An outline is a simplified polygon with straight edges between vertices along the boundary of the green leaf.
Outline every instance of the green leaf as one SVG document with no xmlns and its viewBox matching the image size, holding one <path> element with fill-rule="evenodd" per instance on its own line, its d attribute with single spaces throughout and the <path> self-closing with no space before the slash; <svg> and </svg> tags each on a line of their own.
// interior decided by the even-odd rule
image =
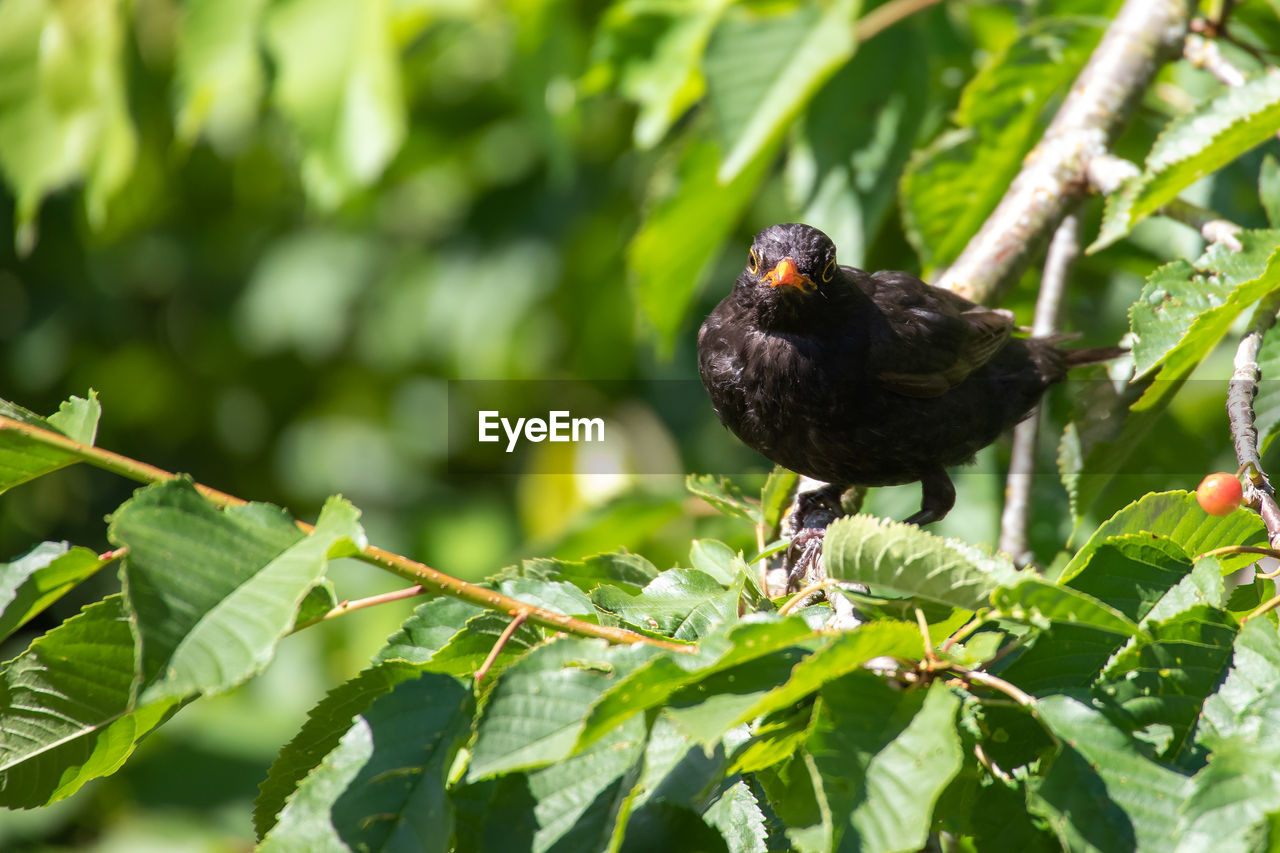
<svg viewBox="0 0 1280 853">
<path fill-rule="evenodd" d="M 1092 548 L 1089 561 L 1077 572 L 1068 577 L 1064 571 L 1065 583 L 1110 605 L 1132 620 L 1141 622 L 1169 592 L 1179 585 L 1192 569 L 1191 561 L 1184 550 L 1171 539 L 1148 533 L 1115 535 Z"/>
<path fill-rule="evenodd" d="M 837 834 L 845 833 L 839 849 L 878 850 L 919 850 L 925 846 L 938 796 L 961 768 L 962 753 L 955 721 L 960 699 L 939 681 L 926 690 L 896 690 L 871 673 L 856 672 L 823 687 L 823 701 L 807 745 L 820 775 L 823 792 L 836 822 Z"/>
<path fill-rule="evenodd" d="M 1280 163 L 1273 155 L 1267 154 L 1263 160 L 1259 177 L 1259 197 L 1266 212 L 1268 221 L 1272 228 L 1280 228 Z"/>
<path fill-rule="evenodd" d="M 194 0 L 182 6 L 174 76 L 177 99 L 176 134 L 185 144 L 192 144 L 201 134 L 206 135 L 221 153 L 230 153 L 239 149 L 255 126 L 265 88 L 265 68 L 258 44 L 259 28 L 266 0 Z"/>
<path fill-rule="evenodd" d="M 457 636 L 472 618 L 486 612 L 483 608 L 460 599 L 441 597 L 426 602 L 418 606 L 395 633 L 388 637 L 387 643 L 374 657 L 375 663 L 393 660 L 402 660 L 414 663 L 425 663 Z"/>
<path fill-rule="evenodd" d="M 641 589 L 660 574 L 650 561 L 640 555 L 620 551 L 590 556 L 580 561 L 559 560 L 548 558 L 537 558 L 525 560 L 519 569 L 520 576 L 566 581 L 574 584 L 585 592 L 590 592 L 603 583 L 620 584 Z"/>
<path fill-rule="evenodd" d="M 769 475 L 762 490 L 759 523 L 769 532 L 777 530 L 783 518 L 799 479 L 799 475 L 780 466 L 775 466 Z"/>
<path fill-rule="evenodd" d="M 1148 494 L 1120 510 L 1097 528 L 1089 539 L 1072 558 L 1060 574 L 1062 581 L 1068 583 L 1088 565 L 1097 550 L 1117 537 L 1127 534 L 1151 534 L 1164 537 L 1181 548 L 1185 555 L 1195 556 L 1218 547 L 1235 544 L 1257 544 L 1265 541 L 1265 528 L 1257 514 L 1241 508 L 1226 516 L 1211 516 L 1201 510 L 1193 493 L 1182 491 L 1169 491 Z M 1244 556 L 1218 558 L 1226 571 L 1232 571 L 1252 562 L 1257 558 Z"/>
<path fill-rule="evenodd" d="M 712 576 L 694 569 L 671 569 L 664 572 L 637 594 L 612 586 L 601 586 L 592 593 L 592 599 L 596 606 L 632 625 L 683 640 L 696 640 L 718 625 L 736 619 L 739 589 L 726 588 Z"/>
<path fill-rule="evenodd" d="M 799 213 L 798 219 L 824 230 L 839 248 L 841 263 L 859 267 L 866 265 L 869 248 L 896 202 L 899 178 L 928 116 L 929 64 L 899 62 L 902 56 L 927 54 L 931 48 L 924 33 L 912 27 L 893 27 L 858 47 L 858 51 L 813 98 L 789 148 L 786 169 L 789 195 Z"/>
<path fill-rule="evenodd" d="M 727 478 L 721 476 L 689 474 L 686 478 L 686 489 L 726 515 L 741 517 L 753 522 L 760 522 L 760 508 L 746 498 L 741 489 Z"/>
<path fill-rule="evenodd" d="M 1200 715 L 1204 700 L 1215 692 L 1230 662 L 1237 626 L 1234 618 L 1220 610 L 1201 605 L 1179 614 L 1168 620 L 1147 625 L 1149 636 L 1141 636 L 1115 656 L 1103 671 L 1094 690 L 1119 706 L 1133 721 L 1135 729 L 1156 725 L 1167 726 L 1172 730 L 1172 738 L 1162 754 L 1168 759 L 1178 755 Z"/>
<path fill-rule="evenodd" d="M 114 513 L 108 532 L 112 542 L 129 548 L 122 571 L 126 604 L 135 623 L 141 650 L 142 701 L 226 690 L 262 670 L 273 657 L 276 644 L 291 629 L 301 601 L 322 576 L 330 557 L 352 554 L 365 538 L 357 522 L 358 511 L 340 497 L 328 500 L 312 535 L 304 537 L 284 511 L 261 503 L 219 510 L 202 497 L 189 480 L 180 479 L 142 489 Z"/>
<path fill-rule="evenodd" d="M 997 588 L 992 597 L 992 602 L 997 609 L 996 617 L 1037 624 L 1041 622 L 1058 622 L 1087 626 L 1128 637 L 1138 632 L 1138 625 L 1119 610 L 1087 594 L 1031 576 L 1025 576 L 1011 586 Z"/>
<path fill-rule="evenodd" d="M 923 650 L 923 641 L 917 625 L 883 620 L 860 625 L 857 630 L 840 633 L 795 666 L 787 682 L 770 691 L 754 703 L 732 723 L 739 724 L 791 707 L 822 688 L 827 683 L 862 668 L 868 661 L 881 656 L 905 659 L 919 658 Z"/>
<path fill-rule="evenodd" d="M 754 160 L 777 141 L 815 93 L 854 52 L 853 24 L 860 4 L 858 0 L 835 0 L 825 6 L 797 6 L 782 12 L 771 9 L 736 7 L 722 20 L 709 41 L 704 58 L 708 100 L 720 140 L 727 153 L 718 175 L 724 183 L 735 179 Z"/>
<path fill-rule="evenodd" d="M 313 585 L 300 603 L 295 621 L 294 630 L 319 622 L 338 605 L 338 601 L 335 588 L 332 582 L 327 579 L 322 578 L 317 584 Z"/>
<path fill-rule="evenodd" d="M 692 568 L 709 576 L 724 587 L 733 585 L 739 578 L 739 568 L 737 564 L 738 553 L 719 540 L 705 539 L 695 539 L 692 543 L 690 553 L 690 564 Z"/>
<path fill-rule="evenodd" d="M 1195 368 L 1225 338 L 1237 316 L 1245 309 L 1280 286 L 1280 231 L 1246 231 L 1238 235 L 1244 250 L 1235 254 L 1221 244 L 1214 244 L 1190 267 L 1180 260 L 1152 274 L 1151 279 L 1169 284 L 1170 269 L 1175 278 L 1186 274 L 1188 291 L 1197 286 L 1191 279 L 1216 276 L 1222 284 L 1212 286 L 1222 303 L 1193 315 L 1170 306 L 1166 330 L 1158 317 L 1153 328 L 1163 329 L 1142 361 L 1160 366 L 1154 381 L 1130 386 L 1142 395 L 1129 406 L 1127 415 L 1117 413 L 1094 434 L 1083 434 L 1075 424 L 1064 438 L 1060 464 L 1072 501 L 1073 515 L 1089 506 L 1144 438 Z M 1152 330 L 1139 321 L 1159 295 L 1158 288 L 1147 293 L 1145 307 L 1131 309 L 1135 334 L 1152 336 Z M 1107 409 L 1091 403 L 1085 413 Z M 1163 344 L 1176 339 L 1177 343 L 1166 351 Z M 1097 391 L 1106 392 L 1108 387 L 1101 384 Z"/>
<path fill-rule="evenodd" d="M 1245 623 L 1235 638 L 1230 670 L 1221 687 L 1205 700 L 1201 726 L 1196 735 L 1212 750 L 1218 741 L 1251 728 L 1257 707 L 1273 707 L 1280 692 L 1280 637 L 1276 625 L 1264 618 L 1255 618 Z"/>
<path fill-rule="evenodd" d="M 1274 743 L 1259 744 L 1252 739 L 1233 738 L 1218 745 L 1208 762 L 1191 780 L 1192 792 L 1182 807 L 1177 835 L 1180 841 L 1178 851 L 1212 850 L 1216 853 L 1250 853 L 1255 850 L 1273 848 L 1257 845 L 1256 833 L 1265 825 L 1268 814 L 1280 811 L 1280 782 L 1275 769 L 1280 760 L 1280 748 Z M 1277 721 L 1274 716 L 1265 722 L 1273 727 Z"/>
<path fill-rule="evenodd" d="M 564 581 L 546 581 L 529 578 L 515 578 L 498 583 L 498 591 L 524 603 L 592 622 L 598 621 L 596 611 L 589 598 L 574 584 Z"/>
<path fill-rule="evenodd" d="M 585 725 L 587 710 L 603 693 L 659 651 L 650 646 L 611 647 L 599 640 L 564 638 L 535 649 L 503 672 L 494 686 L 479 722 L 468 777 L 469 781 L 549 764 L 569 756 Z"/>
<path fill-rule="evenodd" d="M 912 156 L 901 182 L 902 215 L 906 234 L 927 269 L 949 266 L 993 210 L 1040 135 L 1049 101 L 1073 82 L 1101 36 L 1102 29 L 1094 21 L 1081 18 L 1045 18 L 1030 27 L 969 81 L 955 117 L 958 126 Z"/>
<path fill-rule="evenodd" d="M 137 151 L 137 136 L 129 115 L 125 77 L 127 4 L 107 0 L 82 6 L 53 3 L 6 3 L 0 12 L 0 169 L 16 198 L 19 251 L 29 251 L 35 242 L 35 219 L 43 197 L 78 180 L 86 183 L 85 203 L 91 226 L 103 226 L 107 203 L 123 186 L 133 170 Z"/>
<path fill-rule="evenodd" d="M 28 649 L 5 666 L 0 676 L 0 805 L 9 808 L 35 808 L 70 796 L 89 780 L 114 773 L 132 753 L 139 740 L 168 717 L 179 703 L 168 699 L 140 707 L 132 700 L 135 676 L 135 642 L 120 596 L 113 595 L 88 607 L 32 643 Z"/>
<path fill-rule="evenodd" d="M 646 724 L 637 718 L 619 727 L 588 750 L 541 769 L 470 786 L 481 797 L 460 813 L 457 849 L 483 853 L 520 850 L 543 851 L 605 850 L 619 829 L 620 815 L 626 812 L 645 747 Z"/>
<path fill-rule="evenodd" d="M 683 0 L 673 3 L 662 0 L 630 0 L 608 6 L 597 32 L 597 40 L 593 48 L 594 67 L 587 72 L 588 80 L 597 74 L 611 76 L 618 93 L 639 106 L 634 129 L 635 145 L 642 149 L 651 148 L 663 139 L 677 120 L 703 96 L 706 87 L 700 64 L 710 34 L 729 3 L 725 0 Z"/>
<path fill-rule="evenodd" d="M 692 809 L 667 802 L 657 802 L 638 814 L 629 822 L 621 853 L 646 853 L 657 850 L 695 850 L 701 853 L 731 853 L 724 838 Z"/>
<path fill-rule="evenodd" d="M 627 249 L 627 266 L 638 295 L 639 305 L 656 333 L 661 350 L 669 354 L 699 287 L 708 274 L 725 241 L 765 175 L 777 149 L 777 143 L 760 152 L 752 162 L 741 169 L 731 181 L 721 183 L 717 176 L 721 150 L 712 142 L 693 138 L 683 147 L 673 179 L 668 182 L 671 191 L 653 203 Z M 720 289 L 727 294 L 730 282 L 725 281 Z M 747 246 L 740 247 L 744 266 Z"/>
<path fill-rule="evenodd" d="M 308 718 L 298 733 L 277 755 L 255 799 L 253 819 L 257 838 L 261 840 L 276 824 L 281 811 L 300 783 L 338 744 L 351 727 L 352 720 L 367 709 L 375 699 L 389 692 L 397 685 L 420 674 L 421 668 L 399 661 L 376 664 L 328 692 L 324 698 L 308 712 Z"/>
<path fill-rule="evenodd" d="M 80 461 L 79 457 L 67 451 L 47 444 L 6 425 L 0 425 L 0 493 L 16 486 Z M 95 392 L 90 391 L 88 399 L 73 397 L 61 405 L 59 411 L 47 420 L 17 405 L 0 400 L 0 415 L 30 426 L 62 434 L 85 443 L 91 443 L 95 433 L 100 409 Z M 72 432 L 64 432 L 63 427 Z"/>
<path fill-rule="evenodd" d="M 775 651 L 734 667 L 712 673 L 672 694 L 668 700 L 666 714 L 682 733 L 704 747 L 709 748 L 720 742 L 723 737 L 749 715 L 753 707 L 786 682 L 793 671 L 809 655 L 809 650 L 801 647 L 791 647 Z"/>
<path fill-rule="evenodd" d="M 311 199 L 326 210 L 337 206 L 357 189 L 373 185 L 400 148 L 406 134 L 406 109 L 401 90 L 399 60 L 392 37 L 389 1 L 353 2 L 349 0 L 287 0 L 270 6 L 265 25 L 266 42 L 277 72 L 271 100 L 296 131 L 302 145 L 302 180 Z"/>
<path fill-rule="evenodd" d="M 1095 252 L 1125 236 L 1135 224 L 1154 212 L 1200 178 L 1225 166 L 1247 151 L 1273 137 L 1280 128 L 1280 78 L 1265 71 L 1237 87 L 1227 87 L 1222 93 L 1171 121 L 1150 149 L 1142 172 L 1109 198 L 1098 237 L 1087 251 Z"/>
<path fill-rule="evenodd" d="M 368 850 L 419 850 L 444 852 L 450 849 L 452 816 L 444 789 L 455 754 L 468 736 L 474 701 L 469 690 L 453 678 L 428 672 L 396 685 L 390 692 L 377 698 L 361 713 L 320 765 L 303 779 L 258 849 L 264 851 Z"/>
<path fill-rule="evenodd" d="M 1014 661 L 1001 673 L 1001 677 L 1036 697 L 1060 693 L 1079 696 L 1085 695 L 1108 660 L 1127 641 L 1124 636 L 1090 626 L 1056 623 L 1046 632 L 1036 639 L 1034 645 Z"/>
<path fill-rule="evenodd" d="M 579 739 L 579 749 L 623 721 L 639 713 L 666 703 L 673 694 L 708 677 L 781 650 L 811 643 L 816 634 L 800 616 L 781 617 L 756 615 L 732 626 L 727 631 L 704 637 L 693 653 L 662 652 L 636 668 L 599 696 L 591 708 Z"/>
<path fill-rule="evenodd" d="M 61 403 L 57 412 L 49 416 L 48 423 L 55 429 L 75 441 L 88 445 L 94 444 L 101 412 L 101 408 L 96 391 L 90 389 L 87 398 L 73 396 Z"/>
<path fill-rule="evenodd" d="M 1017 572 L 1010 562 L 1000 557 L 987 555 L 970 546 L 928 534 L 916 526 L 860 514 L 839 519 L 828 528 L 824 542 L 824 560 L 830 577 L 865 583 L 897 593 L 973 611 L 987 605 L 991 594 L 999 585 L 1009 583 Z"/>
<path fill-rule="evenodd" d="M 44 542 L 10 563 L 0 563 L 0 640 L 7 637 L 66 593 L 106 564 L 92 552 L 82 547 L 71 548 L 67 542 Z"/>
<path fill-rule="evenodd" d="M 1189 779 L 1143 756 L 1132 738 L 1112 725 L 1102 714 L 1067 696 L 1055 696 L 1037 702 L 1038 717 L 1063 741 L 1058 754 L 1028 800 L 1031 811 L 1046 818 L 1066 849 L 1113 851 L 1150 850 L 1173 850 L 1177 845 L 1178 808 L 1190 792 Z"/>
</svg>

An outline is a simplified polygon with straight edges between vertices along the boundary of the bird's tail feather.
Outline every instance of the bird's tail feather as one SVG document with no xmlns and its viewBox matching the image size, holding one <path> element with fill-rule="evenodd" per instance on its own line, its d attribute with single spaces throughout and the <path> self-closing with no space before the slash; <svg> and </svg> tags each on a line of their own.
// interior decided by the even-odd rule
<svg viewBox="0 0 1280 853">
<path fill-rule="evenodd" d="M 1123 355 L 1129 351 L 1126 347 L 1116 346 L 1104 346 L 1104 347 L 1065 349 L 1059 351 L 1065 359 L 1065 363 L 1068 368 L 1105 362 Z"/>
</svg>

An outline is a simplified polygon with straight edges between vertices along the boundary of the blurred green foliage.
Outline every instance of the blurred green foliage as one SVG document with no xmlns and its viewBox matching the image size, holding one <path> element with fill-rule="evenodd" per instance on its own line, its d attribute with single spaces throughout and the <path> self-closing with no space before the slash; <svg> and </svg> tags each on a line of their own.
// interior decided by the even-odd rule
<svg viewBox="0 0 1280 853">
<path fill-rule="evenodd" d="M 922 271 L 954 259 L 1058 103 L 1115 0 L 979 2 L 932 7 L 855 48 L 851 22 L 878 3 L 834 2 L 479 0 L 0 0 L 0 233 L 15 237 L 0 244 L 0 395 L 46 413 L 71 394 L 97 389 L 105 411 L 97 443 L 246 498 L 276 502 L 312 519 L 327 495 L 340 491 L 361 507 L 372 541 L 462 577 L 481 577 L 523 556 L 579 557 L 625 546 L 663 567 L 684 563 L 694 535 L 751 547 L 751 527 L 695 510 L 678 471 L 768 471 L 719 427 L 710 411 L 669 413 L 653 379 L 693 379 L 694 330 L 737 273 L 751 233 L 770 223 L 803 218 L 835 236 L 845 264 Z M 268 673 L 235 693 L 183 711 L 123 772 L 42 813 L 0 815 L 0 847 L 240 849 L 251 836 L 248 804 L 270 760 L 328 684 L 350 677 L 409 611 L 408 603 L 353 615 L 284 643 Z M 671 476 L 575 475 L 569 451 L 547 445 L 516 478 L 449 475 L 445 383 L 460 379 L 541 379 L 601 380 L 637 453 L 678 459 Z M 1191 486 L 1203 471 L 1233 467 L 1221 404 L 1229 358 L 1215 353 L 1176 401 L 1080 526 L 1153 489 Z M 1065 323 L 1089 345 L 1119 340 L 1144 278 L 1159 262 L 1198 254 L 1199 236 L 1170 222 L 1146 221 L 1126 240 L 1076 266 Z M 127 498 L 131 484 L 79 467 L 40 480 L 0 503 L 0 559 L 52 538 L 105 550 L 101 517 Z M 1050 471 L 1071 400 L 1064 393 L 1050 399 L 1031 532 L 1035 554 L 1049 562 L 1074 529 L 1065 494 Z M 994 446 L 957 477 L 961 503 L 937 532 L 991 543 L 997 534 L 1005 447 Z M 1219 86 L 1205 73 L 1177 65 L 1165 70 L 1117 148 L 1141 155 L 1182 98 L 1199 99 Z M 1246 227 L 1265 224 L 1255 189 L 1261 154 L 1247 154 L 1190 193 Z M 1063 70 L 1020 89 L 998 59 L 1049 53 Z M 358 598 L 396 586 L 364 567 L 335 567 L 338 598 Z M 8 652 L 112 587 L 102 576 L 37 620 Z M 930 196 L 949 167 L 986 163 L 972 195 Z M 915 486 L 873 493 L 867 509 L 900 518 L 915 507 Z M 1029 274 L 1007 304 L 1029 324 L 1037 276 Z M 1096 234 L 1101 204 L 1087 208 L 1085 233 Z M 1246 2 L 1260 32 L 1275 21 Z"/>
</svg>

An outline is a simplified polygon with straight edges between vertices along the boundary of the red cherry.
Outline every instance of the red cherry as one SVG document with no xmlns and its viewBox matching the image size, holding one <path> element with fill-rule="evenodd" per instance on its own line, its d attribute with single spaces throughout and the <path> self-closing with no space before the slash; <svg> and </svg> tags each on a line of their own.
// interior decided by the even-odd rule
<svg viewBox="0 0 1280 853">
<path fill-rule="evenodd" d="M 1236 475 L 1223 472 L 1207 475 L 1199 486 L 1196 493 L 1199 504 L 1207 513 L 1217 516 L 1226 516 L 1242 503 L 1243 493 L 1241 483 Z"/>
</svg>

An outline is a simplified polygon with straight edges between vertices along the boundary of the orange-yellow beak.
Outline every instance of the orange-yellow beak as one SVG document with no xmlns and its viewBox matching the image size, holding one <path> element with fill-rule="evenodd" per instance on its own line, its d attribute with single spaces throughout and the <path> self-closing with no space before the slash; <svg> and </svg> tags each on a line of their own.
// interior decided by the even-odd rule
<svg viewBox="0 0 1280 853">
<path fill-rule="evenodd" d="M 803 291 L 807 291 L 813 288 L 813 283 L 808 277 L 800 273 L 792 258 L 788 257 L 782 260 L 769 272 L 765 276 L 763 280 L 771 287 L 776 287 L 782 285 L 796 287 Z"/>
</svg>

